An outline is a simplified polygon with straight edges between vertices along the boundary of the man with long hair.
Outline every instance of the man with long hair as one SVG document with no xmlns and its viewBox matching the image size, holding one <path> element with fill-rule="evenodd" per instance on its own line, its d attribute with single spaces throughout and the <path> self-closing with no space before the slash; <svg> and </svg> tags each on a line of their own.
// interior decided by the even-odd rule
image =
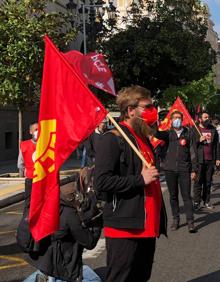
<svg viewBox="0 0 220 282">
<path fill-rule="evenodd" d="M 102 194 L 106 201 L 103 214 L 104 220 L 104 234 L 106 238 L 107 254 L 107 263 L 106 282 L 122 282 L 135 281 L 144 282 L 150 279 L 155 249 L 156 238 L 162 233 L 166 234 L 166 212 L 163 203 L 160 185 L 158 178 L 158 172 L 155 166 L 155 158 L 148 137 L 151 132 L 151 126 L 157 119 L 156 109 L 153 107 L 150 95 L 150 91 L 140 86 L 133 86 L 122 89 L 118 94 L 117 101 L 121 114 L 121 118 L 120 127 L 142 154 L 150 167 L 146 167 L 117 130 L 110 131 L 102 136 L 95 158 L 95 178 L 94 185 L 97 192 Z"/>
</svg>

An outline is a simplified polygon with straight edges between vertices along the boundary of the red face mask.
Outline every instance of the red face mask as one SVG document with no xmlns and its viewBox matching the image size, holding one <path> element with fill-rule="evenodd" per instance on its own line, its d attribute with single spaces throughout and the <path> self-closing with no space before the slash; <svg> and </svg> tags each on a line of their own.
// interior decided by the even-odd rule
<svg viewBox="0 0 220 282">
<path fill-rule="evenodd" d="M 157 122 L 158 118 L 158 112 L 156 108 L 153 105 L 148 108 L 144 110 L 141 116 L 145 121 L 147 125 L 151 126 Z"/>
</svg>

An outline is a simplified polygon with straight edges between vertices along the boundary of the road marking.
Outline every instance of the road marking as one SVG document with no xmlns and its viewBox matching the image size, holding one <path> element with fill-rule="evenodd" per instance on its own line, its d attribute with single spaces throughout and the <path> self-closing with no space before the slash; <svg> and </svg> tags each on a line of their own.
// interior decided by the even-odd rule
<svg viewBox="0 0 220 282">
<path fill-rule="evenodd" d="M 11 186 L 13 185 L 11 183 L 9 186 L 8 184 L 5 188 L 4 186 L 4 190 L 3 187 L 0 192 L 0 197 L 4 198 L 5 195 L 10 194 L 14 192 L 17 192 L 24 191 L 24 184 L 19 184 Z"/>
<path fill-rule="evenodd" d="M 22 215 L 24 213 L 20 212 L 14 211 L 10 211 L 8 212 L 4 212 L 7 214 L 18 215 Z"/>
<path fill-rule="evenodd" d="M 15 263 L 5 265 L 1 265 L 0 268 L 0 270 L 4 270 L 6 269 L 18 267 L 28 265 L 28 263 L 22 259 L 17 257 L 9 256 L 3 256 L 5 255 L 1 256 L 0 255 L 0 259 L 6 260 L 12 262 L 17 262 Z"/>
<path fill-rule="evenodd" d="M 95 258 L 99 256 L 106 248 L 105 244 L 105 240 L 104 238 L 100 238 L 96 246 L 93 250 L 86 250 L 83 254 L 83 259 Z"/>
<path fill-rule="evenodd" d="M 1 230 L 0 235 L 10 234 L 11 233 L 15 233 L 16 231 L 17 230 L 12 230 L 10 231 L 2 231 Z"/>
</svg>

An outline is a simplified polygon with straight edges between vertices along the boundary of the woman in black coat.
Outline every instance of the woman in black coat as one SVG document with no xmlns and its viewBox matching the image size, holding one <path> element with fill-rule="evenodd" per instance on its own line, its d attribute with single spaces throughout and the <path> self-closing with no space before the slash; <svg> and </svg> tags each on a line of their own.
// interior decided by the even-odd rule
<svg viewBox="0 0 220 282">
<path fill-rule="evenodd" d="M 55 278 L 48 281 L 68 281 L 73 282 L 88 281 L 86 276 L 89 271 L 89 281 L 94 281 L 101 282 L 101 280 L 92 269 L 87 266 L 83 266 L 82 257 L 83 249 L 93 249 L 96 245 L 101 233 L 101 228 L 97 227 L 89 228 L 83 226 L 75 207 L 74 196 L 74 187 L 68 184 L 61 187 L 60 217 L 60 227 L 58 231 L 40 244 L 40 250 L 35 254 L 30 255 L 31 261 L 30 263 L 47 276 Z M 33 274 L 25 280 L 25 282 L 34 281 L 33 278 L 34 274 Z"/>
</svg>

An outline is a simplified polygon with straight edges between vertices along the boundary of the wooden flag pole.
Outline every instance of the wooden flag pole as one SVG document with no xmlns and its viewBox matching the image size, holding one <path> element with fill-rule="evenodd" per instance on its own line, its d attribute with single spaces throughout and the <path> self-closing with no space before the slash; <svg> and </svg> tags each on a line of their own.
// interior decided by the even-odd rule
<svg viewBox="0 0 220 282">
<path fill-rule="evenodd" d="M 109 112 L 107 115 L 107 116 L 112 123 L 115 127 L 120 133 L 131 147 L 137 155 L 142 161 L 145 166 L 149 168 L 150 168 L 151 165 L 148 163 L 147 162 L 144 157 L 137 148 L 128 137 L 126 134 L 121 128 L 118 124 L 110 114 Z"/>
<path fill-rule="evenodd" d="M 193 123 L 201 138 L 202 135 L 199 129 L 194 120 L 193 119 Z"/>
</svg>

